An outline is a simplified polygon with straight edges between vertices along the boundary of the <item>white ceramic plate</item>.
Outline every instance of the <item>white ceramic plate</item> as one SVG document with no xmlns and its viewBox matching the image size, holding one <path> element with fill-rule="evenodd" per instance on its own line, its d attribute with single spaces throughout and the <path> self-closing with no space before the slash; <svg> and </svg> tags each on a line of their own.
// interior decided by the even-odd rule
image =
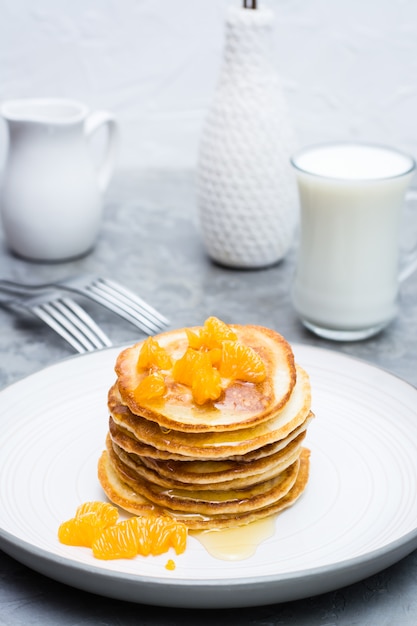
<svg viewBox="0 0 417 626">
<path fill-rule="evenodd" d="M 254 556 L 239 562 L 218 560 L 210 556 L 194 538 L 190 539 L 185 554 L 173 557 L 177 568 L 169 572 L 165 567 L 168 555 L 106 562 L 95 560 L 88 549 L 63 546 L 57 541 L 57 528 L 62 521 L 72 517 L 80 502 L 104 498 L 96 477 L 96 465 L 107 431 L 106 394 L 114 379 L 113 367 L 119 348 L 70 359 L 32 375 L 0 392 L 1 420 L 0 465 L 0 546 L 10 555 L 32 568 L 64 583 L 110 597 L 161 606 L 211 608 L 238 607 L 287 601 L 329 591 L 360 580 L 396 562 L 417 547 L 417 390 L 401 380 L 373 366 L 338 353 L 301 345 L 294 345 L 296 359 L 311 375 L 315 418 L 309 428 L 308 445 L 311 450 L 311 477 L 305 493 L 297 503 L 277 517 L 275 535 L 260 544 Z"/>
</svg>

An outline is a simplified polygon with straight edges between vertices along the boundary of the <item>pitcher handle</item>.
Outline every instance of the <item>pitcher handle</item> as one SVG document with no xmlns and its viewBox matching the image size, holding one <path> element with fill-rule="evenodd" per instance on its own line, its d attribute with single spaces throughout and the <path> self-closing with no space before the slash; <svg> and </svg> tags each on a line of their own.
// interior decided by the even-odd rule
<svg viewBox="0 0 417 626">
<path fill-rule="evenodd" d="M 402 282 L 411 276 L 417 269 L 417 243 L 410 251 L 405 254 L 401 264 L 399 275 L 399 281 Z M 406 195 L 406 201 L 413 200 L 417 200 L 417 190 L 409 190 Z"/>
<path fill-rule="evenodd" d="M 85 135 L 88 139 L 102 126 L 107 125 L 108 129 L 107 142 L 104 155 L 98 169 L 98 187 L 101 192 L 105 191 L 109 183 L 114 171 L 118 139 L 118 127 L 114 116 L 110 111 L 95 111 L 89 114 L 85 121 L 84 128 Z"/>
</svg>

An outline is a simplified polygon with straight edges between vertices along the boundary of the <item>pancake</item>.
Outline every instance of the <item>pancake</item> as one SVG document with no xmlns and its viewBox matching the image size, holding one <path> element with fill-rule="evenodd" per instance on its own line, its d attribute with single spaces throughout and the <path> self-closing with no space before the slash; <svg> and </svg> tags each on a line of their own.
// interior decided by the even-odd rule
<svg viewBox="0 0 417 626">
<path fill-rule="evenodd" d="M 138 457 L 144 466 L 154 471 L 161 477 L 172 480 L 174 476 L 179 483 L 204 485 L 216 483 L 219 489 L 221 483 L 226 484 L 238 478 L 245 477 L 254 482 L 267 471 L 272 470 L 276 474 L 281 469 L 285 468 L 284 464 L 295 453 L 299 453 L 301 445 L 306 435 L 305 430 L 290 441 L 283 449 L 269 454 L 269 446 L 265 447 L 265 454 L 254 459 L 246 459 L 242 456 L 239 460 L 232 457 L 228 460 L 192 461 L 185 463 L 181 461 L 163 461 L 144 456 Z M 135 459 L 136 455 L 130 455 Z"/>
<path fill-rule="evenodd" d="M 100 482 L 109 499 L 115 504 L 135 515 L 146 515 L 150 513 L 158 513 L 162 515 L 169 515 L 178 521 L 183 522 L 191 530 L 225 529 L 245 525 L 281 512 L 295 503 L 304 491 L 308 482 L 310 462 L 310 450 L 302 448 L 299 461 L 299 468 L 297 477 L 291 489 L 282 498 L 270 505 L 263 508 L 255 509 L 236 515 L 218 515 L 188 514 L 170 509 L 169 510 L 156 506 L 145 497 L 135 491 L 130 485 L 123 481 L 111 463 L 109 455 L 106 450 L 101 455 L 98 465 L 98 474 Z"/>
<path fill-rule="evenodd" d="M 112 464 L 118 474 L 133 490 L 160 508 L 164 508 L 191 513 L 197 513 L 205 515 L 210 515 L 222 513 L 235 514 L 261 508 L 270 504 L 287 493 L 294 483 L 296 479 L 299 467 L 298 459 L 275 478 L 241 489 L 217 490 L 213 487 L 211 491 L 195 489 L 191 491 L 175 488 L 166 489 L 144 479 L 119 459 L 110 446 L 107 450 Z"/>
<path fill-rule="evenodd" d="M 114 452 L 122 463 L 130 468 L 139 476 L 149 482 L 167 488 L 175 488 L 187 490 L 212 490 L 215 483 L 217 490 L 236 489 L 241 489 L 275 477 L 295 461 L 299 455 L 304 433 L 302 433 L 285 448 L 279 452 L 250 462 L 220 461 L 203 461 L 177 462 L 173 464 L 165 462 L 159 462 L 149 458 L 127 453 L 110 440 L 107 445 L 112 447 Z"/>
<path fill-rule="evenodd" d="M 241 343 L 253 349 L 261 358 L 265 365 L 267 373 L 265 381 L 256 384 L 243 382 L 239 380 L 231 381 L 220 398 L 214 402 L 198 406 L 193 402 L 190 388 L 185 385 L 176 383 L 169 372 L 164 373 L 167 390 L 162 402 L 138 402 L 135 396 L 135 389 L 146 374 L 138 369 L 137 364 L 142 343 L 138 343 L 122 351 L 117 359 L 115 367 L 121 400 L 134 415 L 138 415 L 157 423 L 162 427 L 187 432 L 209 432 L 235 430 L 261 423 L 269 419 L 287 403 L 296 381 L 294 358 L 290 345 L 282 336 L 273 330 L 251 325 L 244 326 L 230 325 Z M 159 334 L 157 338 L 160 346 L 164 348 L 174 360 L 181 357 L 188 346 L 188 337 L 184 329 Z M 194 327 L 190 331 L 198 331 L 199 327 Z"/>
<path fill-rule="evenodd" d="M 283 439 L 305 422 L 310 415 L 311 395 L 309 378 L 307 374 L 301 367 L 296 365 L 297 381 L 287 404 L 269 420 L 253 426 L 234 431 L 202 433 L 198 432 L 185 432 L 162 428 L 158 424 L 143 417 L 135 415 L 122 403 L 116 384 L 109 390 L 108 405 L 111 417 L 110 424 L 110 431 L 112 436 L 121 448 L 126 447 L 116 438 L 117 426 L 135 441 L 146 444 L 156 449 L 176 454 L 180 451 L 182 456 L 188 456 L 194 459 L 203 458 L 214 459 L 226 458 L 236 455 L 242 455 L 266 445 Z"/>
<path fill-rule="evenodd" d="M 295 360 L 289 343 L 277 332 L 258 326 L 226 325 L 215 318 L 209 318 L 202 327 L 169 331 L 125 349 L 118 355 L 115 366 L 116 378 L 108 393 L 109 424 L 105 450 L 98 461 L 98 476 L 104 492 L 113 503 L 136 515 L 154 512 L 170 516 L 195 530 L 235 527 L 272 515 L 290 506 L 300 497 L 308 482 L 310 452 L 304 445 L 308 427 L 314 417 L 311 407 L 311 388 L 308 374 Z"/>
<path fill-rule="evenodd" d="M 135 439 L 132 434 L 119 427 L 110 416 L 109 423 L 109 433 L 113 442 L 120 446 L 128 452 L 156 460 L 187 462 L 198 460 L 191 456 L 185 456 L 181 454 L 158 449 L 152 446 L 143 443 Z M 305 421 L 285 438 L 274 443 L 268 444 L 259 449 L 256 449 L 246 454 L 237 454 L 225 457 L 226 461 L 229 458 L 235 461 L 247 461 L 259 458 L 268 454 L 272 454 L 282 449 L 293 439 L 301 433 L 305 433 L 309 424 L 315 415 L 311 411 Z M 206 456 L 201 456 L 199 460 L 211 460 Z M 216 456 L 214 460 L 219 460 Z"/>
</svg>

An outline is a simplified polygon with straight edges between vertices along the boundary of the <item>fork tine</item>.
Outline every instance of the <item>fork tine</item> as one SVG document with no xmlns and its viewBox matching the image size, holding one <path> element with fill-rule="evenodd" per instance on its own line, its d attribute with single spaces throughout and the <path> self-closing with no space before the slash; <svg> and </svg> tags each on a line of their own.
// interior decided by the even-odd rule
<svg viewBox="0 0 417 626">
<path fill-rule="evenodd" d="M 57 332 L 62 336 L 80 353 L 88 352 L 93 350 L 111 346 L 111 342 L 85 311 L 69 298 L 60 298 L 52 301 L 36 304 L 30 307 L 34 313 L 53 328 Z"/>
<path fill-rule="evenodd" d="M 61 323 L 57 321 L 54 314 L 53 314 L 45 308 L 45 305 L 38 305 L 30 307 L 34 314 L 36 315 L 58 334 L 66 340 L 78 353 L 82 354 L 88 352 L 84 345 L 77 340 Z"/>
<path fill-rule="evenodd" d="M 96 301 L 141 329 L 148 334 L 154 334 L 159 332 L 160 328 L 158 325 L 151 322 L 137 313 L 131 314 L 124 306 L 122 307 L 114 300 L 89 289 L 82 292 L 87 296 Z"/>
<path fill-rule="evenodd" d="M 168 326 L 170 322 L 168 319 L 141 298 L 121 285 L 106 278 L 99 278 L 97 282 L 104 288 L 110 289 L 111 291 L 116 293 L 124 298 L 126 302 L 130 302 L 132 306 L 136 305 L 141 312 L 149 314 L 149 319 L 154 321 L 158 320 L 162 326 Z"/>
<path fill-rule="evenodd" d="M 107 285 L 107 280 L 99 279 L 81 289 L 82 293 L 110 309 L 117 314 L 143 330 L 149 334 L 158 333 L 162 328 L 170 322 L 146 303 L 137 298 L 136 303 L 130 296 L 129 291 L 126 290 L 127 296 L 120 289 L 118 285 L 115 285 L 117 289 L 114 289 L 112 285 Z"/>
<path fill-rule="evenodd" d="M 102 330 L 88 314 L 85 310 L 81 307 L 73 300 L 67 297 L 64 297 L 57 300 L 55 303 L 58 309 L 67 316 L 80 331 L 84 333 L 96 348 L 108 347 L 112 347 L 112 342 Z"/>
<path fill-rule="evenodd" d="M 34 295 L 51 287 L 58 288 L 84 295 L 106 307 L 136 326 L 148 334 L 154 334 L 159 332 L 169 325 L 169 320 L 141 298 L 114 281 L 96 276 L 82 276 L 64 279 L 54 283 L 47 283 L 35 285 L 22 285 L 6 280 L 0 280 L 0 290 L 22 296 Z"/>
</svg>

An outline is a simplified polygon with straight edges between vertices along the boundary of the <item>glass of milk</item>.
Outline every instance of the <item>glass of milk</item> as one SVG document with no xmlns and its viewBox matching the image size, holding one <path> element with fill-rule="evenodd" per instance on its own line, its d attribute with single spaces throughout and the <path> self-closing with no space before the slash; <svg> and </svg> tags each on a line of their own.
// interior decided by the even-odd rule
<svg viewBox="0 0 417 626">
<path fill-rule="evenodd" d="M 400 231 L 402 212 L 407 190 L 415 173 L 416 165 L 414 158 L 384 146 L 350 143 L 334 143 L 315 146 L 302 150 L 291 159 L 297 178 L 301 209 L 299 249 L 292 296 L 294 306 L 304 325 L 318 335 L 332 340 L 347 341 L 364 339 L 382 330 L 396 316 L 398 305 L 398 293 L 401 280 L 417 267 L 417 252 L 400 275 L 399 267 Z"/>
</svg>

